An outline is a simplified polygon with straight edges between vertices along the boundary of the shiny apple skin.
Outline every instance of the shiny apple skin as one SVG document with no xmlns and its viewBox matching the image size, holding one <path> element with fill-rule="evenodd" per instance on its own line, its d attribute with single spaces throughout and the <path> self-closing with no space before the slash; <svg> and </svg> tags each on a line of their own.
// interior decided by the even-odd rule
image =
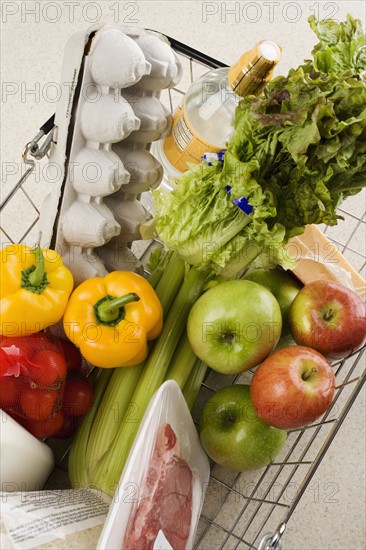
<svg viewBox="0 0 366 550">
<path fill-rule="evenodd" d="M 261 420 L 255 413 L 250 397 L 250 390 L 247 384 L 238 384 L 222 388 L 213 394 L 205 404 L 200 420 L 200 437 L 203 447 L 212 460 L 223 467 L 240 472 L 258 469 L 267 465 L 276 457 L 286 443 L 287 432 L 270 426 Z"/>
<path fill-rule="evenodd" d="M 280 337 L 282 326 L 282 319 L 280 307 L 273 294 L 263 286 L 249 280 L 230 280 L 221 283 L 207 290 L 195 303 L 190 311 L 187 323 L 187 333 L 190 344 L 195 354 L 212 369 L 223 374 L 237 374 L 256 366 L 273 351 Z"/>
<path fill-rule="evenodd" d="M 302 288 L 293 301 L 289 312 L 290 328 L 294 339 L 297 344 L 312 347 L 327 357 L 335 359 L 341 359 L 360 349 L 366 343 L 366 306 L 360 297 L 352 290 L 337 282 L 324 280 L 320 280 L 309 283 Z"/>
<path fill-rule="evenodd" d="M 250 394 L 256 414 L 265 422 L 275 427 L 288 430 L 302 427 L 312 423 L 328 409 L 333 399 L 335 388 L 335 376 L 332 366 L 322 354 L 310 348 L 303 346 L 289 346 L 276 351 L 263 362 L 257 369 L 252 379 L 250 387 Z"/>
<path fill-rule="evenodd" d="M 291 272 L 283 270 L 279 268 L 258 268 L 246 273 L 243 277 L 244 280 L 250 280 L 262 285 L 272 292 L 279 304 L 281 310 L 283 323 L 282 330 L 282 335 L 286 335 L 289 331 L 288 322 L 288 318 L 290 307 L 293 301 L 302 287 L 303 285 Z"/>
</svg>

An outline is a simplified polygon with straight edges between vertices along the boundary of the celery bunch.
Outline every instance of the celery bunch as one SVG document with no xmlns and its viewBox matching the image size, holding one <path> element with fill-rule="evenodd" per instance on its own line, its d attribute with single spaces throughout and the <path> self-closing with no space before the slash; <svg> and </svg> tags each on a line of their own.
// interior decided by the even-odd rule
<svg viewBox="0 0 366 550">
<path fill-rule="evenodd" d="M 166 379 L 175 379 L 183 391 L 188 403 L 192 406 L 207 368 L 199 363 L 190 347 L 186 334 L 186 322 L 190 309 L 201 293 L 207 278 L 207 271 L 199 271 L 193 267 L 187 268 L 176 253 L 168 253 L 164 270 L 156 269 L 151 279 L 164 309 L 164 325 L 162 333 L 153 345 L 145 362 L 136 366 L 102 371 L 97 383 L 93 406 L 85 418 L 72 445 L 69 458 L 69 477 L 73 487 L 92 486 L 108 494 L 113 495 L 127 459 L 142 418 L 151 398 L 155 392 Z"/>
</svg>

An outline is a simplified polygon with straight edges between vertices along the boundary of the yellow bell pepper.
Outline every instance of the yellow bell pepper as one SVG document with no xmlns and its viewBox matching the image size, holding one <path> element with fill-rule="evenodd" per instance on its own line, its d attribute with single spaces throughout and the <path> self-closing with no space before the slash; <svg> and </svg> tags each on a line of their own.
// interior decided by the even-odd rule
<svg viewBox="0 0 366 550">
<path fill-rule="evenodd" d="M 58 322 L 63 316 L 68 300 L 73 288 L 73 277 L 69 269 L 64 266 L 60 255 L 53 250 L 42 249 L 38 246 L 34 249 L 22 244 L 16 244 L 5 247 L 1 251 L 0 280 L 0 333 L 5 336 L 24 336 L 32 334 Z"/>
<path fill-rule="evenodd" d="M 148 352 L 147 341 L 154 339 L 161 333 L 163 322 L 162 306 L 154 290 L 148 281 L 138 274 L 127 271 L 115 271 L 102 278 L 97 277 L 89 279 L 80 284 L 71 295 L 64 317 L 64 329 L 67 336 L 80 350 L 83 356 L 94 365 L 104 368 L 136 365 L 144 360 Z"/>
</svg>

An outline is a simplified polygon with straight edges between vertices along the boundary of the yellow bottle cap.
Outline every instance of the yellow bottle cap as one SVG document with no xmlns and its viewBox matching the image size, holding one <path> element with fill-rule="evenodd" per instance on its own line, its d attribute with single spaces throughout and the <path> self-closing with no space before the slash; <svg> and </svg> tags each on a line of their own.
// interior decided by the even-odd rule
<svg viewBox="0 0 366 550">
<path fill-rule="evenodd" d="M 265 40 L 256 44 L 253 49 L 243 54 L 237 62 L 229 69 L 228 76 L 228 81 L 234 92 L 238 95 L 243 96 L 255 94 L 259 94 L 272 77 L 274 68 L 280 59 L 282 48 L 272 41 Z"/>
</svg>

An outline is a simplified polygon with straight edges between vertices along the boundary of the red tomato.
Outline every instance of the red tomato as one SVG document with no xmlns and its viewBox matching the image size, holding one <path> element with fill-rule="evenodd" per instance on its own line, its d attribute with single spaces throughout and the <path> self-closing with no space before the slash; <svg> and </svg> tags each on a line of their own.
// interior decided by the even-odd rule
<svg viewBox="0 0 366 550">
<path fill-rule="evenodd" d="M 21 408 L 28 419 L 37 420 L 44 420 L 49 418 L 52 414 L 57 401 L 59 391 L 33 389 L 28 387 L 21 392 L 20 401 Z"/>
<path fill-rule="evenodd" d="M 68 416 L 64 414 L 64 421 L 62 426 L 60 430 L 57 431 L 54 435 L 54 437 L 61 438 L 67 438 L 74 434 L 80 423 L 81 423 L 82 417 Z"/>
<path fill-rule="evenodd" d="M 4 376 L 0 378 L 0 408 L 5 408 L 10 405 L 14 405 L 17 400 L 19 392 L 19 381 L 16 377 L 12 376 Z"/>
<path fill-rule="evenodd" d="M 46 388 L 53 387 L 59 387 L 61 382 L 64 380 L 67 371 L 66 364 L 64 357 L 56 351 L 51 351 L 46 349 L 42 349 L 36 353 L 32 359 L 32 362 L 34 366 L 31 370 L 30 374 L 32 381 L 38 385 Z"/>
<path fill-rule="evenodd" d="M 2 335 L 0 337 L 0 346 L 6 354 L 7 347 L 9 350 L 9 357 L 26 358 L 24 359 L 30 360 L 30 359 L 34 353 L 34 340 L 28 337 L 6 337 Z"/>
<path fill-rule="evenodd" d="M 79 376 L 68 376 L 66 381 L 63 399 L 63 409 L 66 414 L 72 416 L 84 416 L 92 405 L 93 397 L 93 392 L 91 384 L 86 378 Z"/>
<path fill-rule="evenodd" d="M 27 337 L 29 341 L 33 340 L 33 344 L 35 347 L 35 351 L 38 351 L 40 349 L 46 349 L 51 351 L 55 351 L 60 350 L 61 352 L 61 347 L 59 343 L 59 339 L 54 336 L 54 335 L 43 332 L 39 332 Z"/>
<path fill-rule="evenodd" d="M 23 424 L 26 429 L 33 435 L 38 438 L 50 437 L 57 433 L 62 427 L 64 422 L 64 416 L 61 410 L 59 410 L 50 417 L 50 418 L 42 420 L 31 420 L 27 419 Z"/>
<path fill-rule="evenodd" d="M 67 340 L 61 340 L 60 338 L 59 342 L 63 350 L 65 358 L 68 371 L 77 370 L 81 368 L 82 362 L 82 356 L 79 350 L 71 341 Z"/>
</svg>

